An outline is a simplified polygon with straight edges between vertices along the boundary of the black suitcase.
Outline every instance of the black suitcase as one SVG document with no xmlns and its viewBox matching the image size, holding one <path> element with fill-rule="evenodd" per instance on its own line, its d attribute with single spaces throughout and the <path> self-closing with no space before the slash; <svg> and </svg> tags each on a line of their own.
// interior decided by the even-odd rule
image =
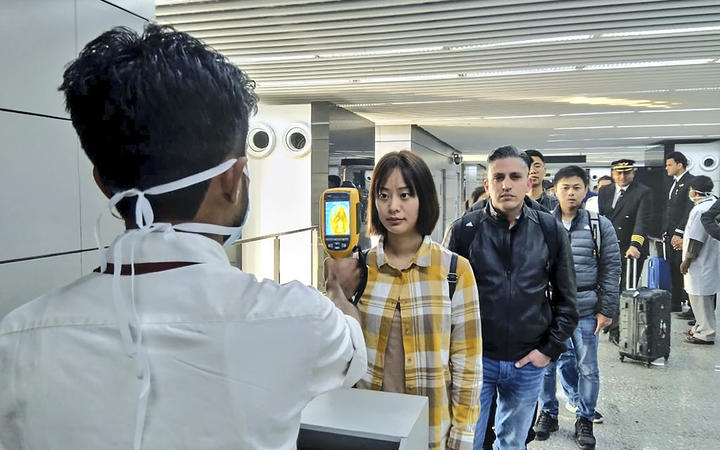
<svg viewBox="0 0 720 450">
<path fill-rule="evenodd" d="M 635 276 L 630 274 L 630 261 L 627 265 L 626 284 L 627 290 L 623 291 L 620 296 L 619 315 L 620 319 L 619 323 L 620 331 L 619 349 L 620 361 L 624 361 L 625 357 L 644 362 L 647 368 L 651 362 L 661 357 L 667 361 L 670 353 L 671 318 L 671 293 L 662 289 L 631 288 L 630 284 L 635 280 Z M 633 265 L 636 270 L 637 260 L 633 260 Z"/>
</svg>

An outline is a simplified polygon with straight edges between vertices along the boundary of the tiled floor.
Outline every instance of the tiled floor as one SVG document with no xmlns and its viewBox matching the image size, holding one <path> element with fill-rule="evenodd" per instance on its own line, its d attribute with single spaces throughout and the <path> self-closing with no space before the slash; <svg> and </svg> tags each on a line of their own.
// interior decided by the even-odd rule
<svg viewBox="0 0 720 450">
<path fill-rule="evenodd" d="M 679 449 L 708 450 L 720 449 L 720 343 L 712 346 L 699 346 L 683 342 L 682 331 L 688 328 L 686 321 L 673 318 L 671 352 L 667 366 L 647 368 L 641 363 L 630 361 L 626 358 L 624 364 L 619 361 L 617 347 L 607 342 L 607 335 L 602 335 L 599 350 L 601 385 L 597 409 L 605 416 L 605 422 L 594 426 L 598 449 L 629 450 Z M 546 449 L 559 450 L 577 448 L 574 442 L 574 415 L 564 408 L 564 398 L 559 394 L 561 405 L 559 419 L 560 430 L 552 434 L 547 441 L 530 443 L 528 450 Z"/>
</svg>

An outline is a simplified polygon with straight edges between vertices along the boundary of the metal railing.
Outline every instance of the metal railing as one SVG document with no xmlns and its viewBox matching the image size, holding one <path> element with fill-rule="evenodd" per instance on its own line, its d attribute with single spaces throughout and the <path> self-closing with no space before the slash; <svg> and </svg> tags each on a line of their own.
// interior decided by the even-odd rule
<svg viewBox="0 0 720 450">
<path fill-rule="evenodd" d="M 318 273 L 317 268 L 317 264 L 318 252 L 317 248 L 318 242 L 318 226 L 309 227 L 281 232 L 243 239 L 236 241 L 230 248 L 240 246 L 240 251 L 238 261 L 238 267 L 243 271 L 242 245 L 269 239 L 273 239 L 273 278 L 275 282 L 280 282 L 280 274 L 281 244 L 280 237 L 310 231 L 311 233 L 311 278 L 313 286 L 317 286 L 318 282 L 317 277 Z"/>
</svg>

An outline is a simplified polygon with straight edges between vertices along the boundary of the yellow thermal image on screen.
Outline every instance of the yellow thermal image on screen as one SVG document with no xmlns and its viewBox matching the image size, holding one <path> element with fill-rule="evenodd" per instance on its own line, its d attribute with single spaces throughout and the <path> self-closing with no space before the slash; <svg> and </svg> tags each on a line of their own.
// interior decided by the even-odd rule
<svg viewBox="0 0 720 450">
<path fill-rule="evenodd" d="M 331 212 L 330 223 L 334 235 L 350 235 L 350 225 L 348 212 L 343 205 L 337 205 Z"/>
</svg>

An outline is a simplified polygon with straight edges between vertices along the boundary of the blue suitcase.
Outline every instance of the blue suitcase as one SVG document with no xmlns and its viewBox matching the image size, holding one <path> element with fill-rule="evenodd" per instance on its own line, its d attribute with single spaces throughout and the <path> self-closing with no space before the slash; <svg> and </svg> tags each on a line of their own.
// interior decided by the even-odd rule
<svg viewBox="0 0 720 450">
<path fill-rule="evenodd" d="M 647 272 L 647 287 L 650 289 L 660 289 L 668 291 L 672 291 L 672 284 L 669 263 L 664 258 L 658 257 L 653 257 L 648 259 Z"/>
</svg>

